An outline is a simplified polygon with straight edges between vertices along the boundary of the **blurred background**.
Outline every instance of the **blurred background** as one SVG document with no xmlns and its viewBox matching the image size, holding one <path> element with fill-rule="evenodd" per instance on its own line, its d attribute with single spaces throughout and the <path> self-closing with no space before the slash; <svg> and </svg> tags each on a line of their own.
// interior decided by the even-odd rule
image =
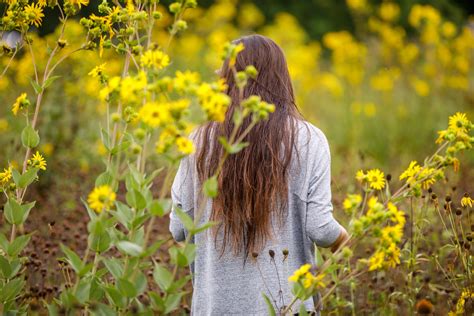
<svg viewBox="0 0 474 316">
<path fill-rule="evenodd" d="M 399 186 L 398 175 L 414 160 L 421 162 L 436 150 L 437 131 L 446 128 L 449 116 L 457 112 L 465 112 L 472 121 L 474 114 L 474 7 L 472 1 L 415 1 L 411 0 L 389 1 L 350 0 L 274 1 L 200 0 L 198 8 L 187 11 L 184 17 L 189 27 L 172 41 L 169 52 L 173 64 L 165 70 L 170 76 L 179 70 L 196 71 L 204 81 L 216 79 L 214 71 L 220 67 L 220 51 L 224 42 L 252 33 L 264 34 L 277 42 L 284 49 L 295 89 L 297 104 L 304 116 L 323 131 L 329 140 L 332 155 L 333 195 L 336 217 L 342 216 L 342 202 L 347 192 L 355 192 L 354 174 L 359 169 L 378 168 L 393 176 L 391 186 Z M 114 51 L 107 48 L 101 58 L 96 50 L 73 54 L 56 71 L 61 77 L 46 92 L 39 123 L 41 142 L 39 150 L 46 157 L 48 169 L 28 193 L 38 203 L 27 229 L 49 234 L 54 225 L 62 227 L 58 231 L 60 242 L 84 246 L 86 217 L 80 198 L 85 197 L 93 186 L 95 178 L 103 171 L 106 152 L 100 140 L 100 127 L 105 124 L 105 104 L 99 100 L 97 79 L 87 75 L 95 66 L 105 63 L 108 76 L 119 75 L 124 59 Z M 22 92 L 26 92 L 32 102 L 34 93 L 30 81 L 34 74 L 33 65 L 29 55 L 22 51 L 15 58 L 0 80 L 0 171 L 9 164 L 18 165 L 24 154 L 19 136 L 24 124 L 11 113 L 11 106 Z M 32 28 L 30 32 L 38 65 L 43 70 L 49 47 L 53 47 L 58 36 L 58 13 L 46 7 L 41 29 Z M 459 173 L 448 173 L 449 183 L 435 190 L 450 190 L 473 195 L 474 171 L 474 156 L 471 151 L 461 155 Z M 154 32 L 153 40 L 163 47 L 167 45 L 172 17 L 166 9 L 171 1 L 162 1 L 160 11 L 164 13 Z M 68 44 L 64 49 L 66 53 L 82 43 L 85 33 L 78 17 L 68 22 L 64 38 Z M 4 34 L 0 56 L 0 70 L 4 69 L 9 60 L 5 49 L 8 39 Z M 81 10 L 82 17 L 97 12 L 98 1 L 92 1 Z M 50 241 L 35 236 L 34 242 L 49 250 Z M 43 260 L 56 260 L 53 253 Z"/>
</svg>

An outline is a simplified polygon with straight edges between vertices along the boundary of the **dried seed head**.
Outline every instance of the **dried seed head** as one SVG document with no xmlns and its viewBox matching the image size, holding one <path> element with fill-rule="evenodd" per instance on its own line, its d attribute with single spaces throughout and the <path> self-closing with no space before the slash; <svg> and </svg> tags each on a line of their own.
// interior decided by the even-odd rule
<svg viewBox="0 0 474 316">
<path fill-rule="evenodd" d="M 437 196 L 434 192 L 431 196 L 432 201 L 433 200 L 436 200 L 437 198 Z"/>
<path fill-rule="evenodd" d="M 461 216 L 462 214 L 462 209 L 458 207 L 459 208 L 457 208 L 455 213 L 457 214 L 455 215 Z"/>
<path fill-rule="evenodd" d="M 416 303 L 416 307 L 415 307 L 417 312 L 422 315 L 427 315 L 432 313 L 433 311 L 433 304 L 429 301 L 426 299 L 421 299 Z"/>
<path fill-rule="evenodd" d="M 274 250 L 271 250 L 270 248 L 269 253 L 270 257 L 273 258 L 274 258 L 275 254 Z"/>
<path fill-rule="evenodd" d="M 392 177 L 392 175 L 391 174 L 387 174 L 386 176 L 386 180 L 389 181 L 391 181 Z"/>
<path fill-rule="evenodd" d="M 257 258 L 258 257 L 258 253 L 254 252 L 253 251 L 252 256 L 253 258 Z"/>
<path fill-rule="evenodd" d="M 450 200 L 452 200 L 450 195 L 447 195 L 445 199 L 445 201 L 448 203 L 452 201 Z"/>
</svg>

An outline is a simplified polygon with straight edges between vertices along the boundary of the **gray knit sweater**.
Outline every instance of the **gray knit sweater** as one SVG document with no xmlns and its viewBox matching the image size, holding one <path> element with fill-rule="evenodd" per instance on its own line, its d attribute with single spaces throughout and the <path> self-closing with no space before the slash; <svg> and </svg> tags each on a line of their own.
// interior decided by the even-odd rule
<svg viewBox="0 0 474 316">
<path fill-rule="evenodd" d="M 288 215 L 282 228 L 278 229 L 277 221 L 273 222 L 274 239 L 268 241 L 265 248 L 255 260 L 247 260 L 245 264 L 242 256 L 234 256 L 228 251 L 221 256 L 209 231 L 197 234 L 192 241 L 198 246 L 195 261 L 190 267 L 193 275 L 192 315 L 267 315 L 267 306 L 261 293 L 266 294 L 274 304 L 276 310 L 292 301 L 291 286 L 288 281 L 288 277 L 303 264 L 308 263 L 314 264 L 314 243 L 321 247 L 328 247 L 336 240 L 340 233 L 340 224 L 333 218 L 331 196 L 331 157 L 327 139 L 322 131 L 311 123 L 304 121 L 298 121 L 298 139 L 296 146 L 300 155 L 300 163 L 292 157 L 289 185 Z M 197 207 L 197 198 L 199 191 L 194 154 L 182 160 L 172 186 L 172 202 L 192 216 Z M 170 231 L 176 241 L 183 241 L 188 234 L 176 214 L 174 206 L 170 215 Z M 208 199 L 201 222 L 204 223 L 209 217 L 212 200 Z M 304 302 L 308 311 L 314 309 L 313 299 Z M 295 304 L 292 312 L 297 313 L 300 305 Z M 275 253 L 273 262 L 269 254 L 270 249 Z M 288 256 L 284 259 L 283 250 L 288 250 Z"/>
</svg>

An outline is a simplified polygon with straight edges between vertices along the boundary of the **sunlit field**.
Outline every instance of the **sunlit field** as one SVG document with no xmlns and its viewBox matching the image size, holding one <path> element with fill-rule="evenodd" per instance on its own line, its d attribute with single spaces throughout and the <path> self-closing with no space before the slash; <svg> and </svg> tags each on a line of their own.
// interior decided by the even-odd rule
<svg viewBox="0 0 474 316">
<path fill-rule="evenodd" d="M 353 30 L 334 30 L 315 40 L 295 16 L 282 10 L 269 20 L 255 3 L 239 1 L 216 1 L 205 7 L 194 0 L 170 2 L 128 0 L 96 2 L 91 10 L 89 0 L 43 1 L 10 0 L 0 2 L 2 45 L 0 53 L 0 206 L 0 309 L 4 315 L 156 315 L 189 313 L 192 289 L 189 265 L 194 259 L 196 248 L 190 237 L 206 231 L 213 223 L 198 226 L 199 219 L 177 210 L 190 235 L 183 243 L 174 242 L 168 230 L 171 206 L 170 186 L 180 160 L 196 150 L 189 135 L 194 128 L 207 121 L 223 121 L 230 102 L 225 81 L 215 73 L 227 59 L 240 89 L 259 76 L 253 64 L 237 70 L 234 60 L 245 47 L 230 42 L 240 36 L 256 33 L 270 37 L 284 49 L 296 96 L 296 103 L 304 117 L 325 132 L 330 145 L 334 216 L 348 228 L 352 240 L 333 255 L 328 249 L 315 249 L 316 267 L 307 265 L 280 277 L 293 288 L 294 300 L 283 307 L 272 301 L 271 293 L 262 293 L 268 304 L 268 315 L 306 314 L 295 306 L 319 292 L 323 303 L 322 315 L 470 315 L 474 313 L 473 245 L 474 229 L 474 132 L 474 19 L 455 23 L 430 4 L 414 4 L 404 13 L 395 0 L 375 4 L 360 0 L 345 1 L 354 25 Z M 253 126 L 265 120 L 274 110 L 274 105 L 254 96 L 242 100 L 234 119 L 236 132 L 245 120 Z M 245 133 L 221 141 L 226 157 L 246 148 Z M 203 184 L 203 194 L 210 199 L 218 195 L 218 172 Z M 38 29 L 54 15 L 60 20 L 54 31 L 40 37 Z M 283 260 L 292 253 L 261 253 L 258 260 Z"/>
</svg>

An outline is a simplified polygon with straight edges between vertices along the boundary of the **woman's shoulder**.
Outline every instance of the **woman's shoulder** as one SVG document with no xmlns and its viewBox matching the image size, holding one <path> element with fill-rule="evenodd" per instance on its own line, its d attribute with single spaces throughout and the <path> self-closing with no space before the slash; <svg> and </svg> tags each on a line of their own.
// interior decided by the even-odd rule
<svg viewBox="0 0 474 316">
<path fill-rule="evenodd" d="M 312 123 L 308 121 L 301 119 L 296 119 L 296 124 L 298 127 L 298 133 L 299 143 L 303 146 L 313 150 L 315 148 L 320 149 L 325 149 L 329 150 L 328 140 L 325 134 L 319 127 Z"/>
</svg>

